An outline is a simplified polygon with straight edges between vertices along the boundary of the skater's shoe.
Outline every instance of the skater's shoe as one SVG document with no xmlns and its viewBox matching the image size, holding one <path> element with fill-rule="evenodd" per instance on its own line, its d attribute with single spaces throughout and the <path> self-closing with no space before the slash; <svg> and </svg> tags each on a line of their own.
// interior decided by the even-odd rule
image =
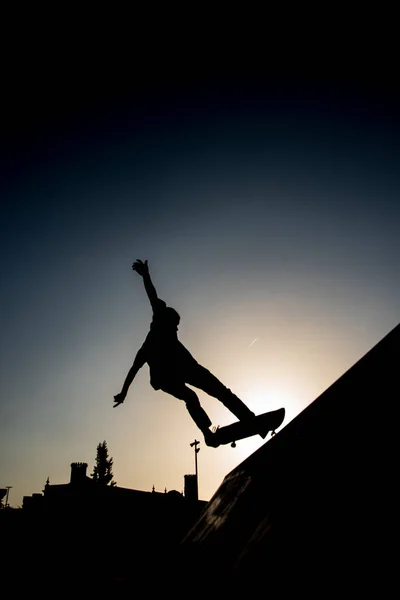
<svg viewBox="0 0 400 600">
<path fill-rule="evenodd" d="M 257 430 L 258 435 L 259 435 L 264 439 L 265 439 L 269 432 L 269 430 L 268 428 L 264 428 L 261 426 L 262 427 L 258 427 Z"/>
<path fill-rule="evenodd" d="M 217 438 L 216 434 L 215 434 L 208 429 L 203 431 L 204 438 L 206 445 L 212 447 L 216 448 L 220 445 Z"/>
<path fill-rule="evenodd" d="M 254 427 L 254 429 L 258 435 L 260 435 L 264 440 L 267 435 L 269 431 L 269 429 L 257 424 L 257 421 L 256 416 L 253 412 L 253 416 L 246 418 L 243 422 L 249 425 L 251 426 L 249 427 Z"/>
</svg>

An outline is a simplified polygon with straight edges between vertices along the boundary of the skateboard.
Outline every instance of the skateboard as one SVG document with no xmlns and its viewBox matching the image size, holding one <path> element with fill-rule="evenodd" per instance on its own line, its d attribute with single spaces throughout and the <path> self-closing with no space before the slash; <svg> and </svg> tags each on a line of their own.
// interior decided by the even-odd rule
<svg viewBox="0 0 400 600">
<path fill-rule="evenodd" d="M 213 434 L 216 445 L 222 445 L 230 443 L 232 447 L 236 447 L 236 441 L 242 439 L 255 435 L 259 435 L 264 439 L 270 430 L 273 436 L 276 430 L 283 422 L 285 415 L 285 409 L 282 408 L 277 410 L 264 413 L 256 416 L 250 423 L 241 421 L 236 422 L 229 425 L 217 428 Z"/>
</svg>

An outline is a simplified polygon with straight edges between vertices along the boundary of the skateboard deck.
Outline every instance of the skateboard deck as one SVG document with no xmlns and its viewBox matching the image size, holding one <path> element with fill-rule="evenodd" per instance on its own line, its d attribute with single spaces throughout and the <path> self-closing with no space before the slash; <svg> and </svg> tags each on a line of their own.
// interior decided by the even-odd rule
<svg viewBox="0 0 400 600">
<path fill-rule="evenodd" d="M 236 446 L 236 441 L 242 439 L 256 435 L 261 435 L 264 439 L 270 430 L 274 436 L 276 430 L 283 422 L 285 415 L 285 409 L 282 408 L 277 410 L 264 413 L 256 416 L 254 420 L 250 423 L 239 421 L 223 427 L 218 428 L 214 433 L 215 441 L 220 445 L 231 443 L 232 448 Z"/>
</svg>

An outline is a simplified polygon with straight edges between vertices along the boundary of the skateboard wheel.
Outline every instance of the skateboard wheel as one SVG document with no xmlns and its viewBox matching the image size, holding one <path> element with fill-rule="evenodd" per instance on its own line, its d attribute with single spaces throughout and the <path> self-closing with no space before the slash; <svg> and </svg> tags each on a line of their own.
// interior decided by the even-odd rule
<svg viewBox="0 0 400 600">
<path fill-rule="evenodd" d="M 231 445 L 232 448 L 235 448 L 236 446 L 236 442 L 232 442 Z"/>
<path fill-rule="evenodd" d="M 273 430 L 272 432 L 271 430 L 271 437 L 275 436 L 276 434 L 277 433 Z"/>
</svg>

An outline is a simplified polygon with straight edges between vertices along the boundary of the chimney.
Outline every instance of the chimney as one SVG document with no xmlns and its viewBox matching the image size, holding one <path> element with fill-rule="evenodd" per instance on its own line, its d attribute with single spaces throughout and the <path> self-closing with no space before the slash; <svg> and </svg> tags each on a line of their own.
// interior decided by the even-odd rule
<svg viewBox="0 0 400 600">
<path fill-rule="evenodd" d="M 74 462 L 76 463 L 71 463 L 71 467 L 70 484 L 81 484 L 85 482 L 86 478 L 86 472 L 88 464 L 81 462 Z"/>
<path fill-rule="evenodd" d="M 184 494 L 186 499 L 192 501 L 198 501 L 198 493 L 197 476 L 194 474 L 189 474 L 184 476 L 185 483 Z"/>
</svg>

